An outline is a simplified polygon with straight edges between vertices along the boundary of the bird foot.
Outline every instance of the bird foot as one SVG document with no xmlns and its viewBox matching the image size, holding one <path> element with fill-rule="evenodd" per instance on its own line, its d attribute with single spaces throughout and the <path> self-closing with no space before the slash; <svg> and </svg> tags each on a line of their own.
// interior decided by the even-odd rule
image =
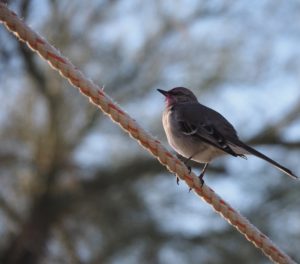
<svg viewBox="0 0 300 264">
<path fill-rule="evenodd" d="M 201 187 L 203 187 L 204 183 L 203 176 L 204 178 L 205 171 L 202 171 L 200 175 L 198 176 L 200 183 Z M 189 188 L 189 193 L 192 189 L 193 188 Z"/>
<path fill-rule="evenodd" d="M 187 166 L 186 164 L 186 166 L 190 175 L 191 172 L 191 166 Z"/>
<path fill-rule="evenodd" d="M 201 173 L 198 177 L 200 182 L 201 187 L 203 187 L 204 182 L 203 178 L 204 174 Z M 193 188 L 189 188 L 189 193 L 192 189 Z"/>
<path fill-rule="evenodd" d="M 179 185 L 180 179 L 176 174 L 176 181 L 177 185 Z M 186 164 L 186 166 L 190 175 L 191 172 L 191 166 L 187 166 Z"/>
<path fill-rule="evenodd" d="M 202 173 L 198 176 L 201 186 L 202 187 L 204 183 L 203 176 L 204 178 L 204 173 Z"/>
</svg>

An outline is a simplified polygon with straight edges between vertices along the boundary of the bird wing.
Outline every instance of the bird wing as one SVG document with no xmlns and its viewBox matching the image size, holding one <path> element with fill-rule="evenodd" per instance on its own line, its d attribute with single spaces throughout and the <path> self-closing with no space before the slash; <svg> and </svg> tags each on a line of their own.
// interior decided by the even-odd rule
<svg viewBox="0 0 300 264">
<path fill-rule="evenodd" d="M 179 104 L 176 113 L 176 119 L 178 122 L 180 132 L 186 135 L 200 139 L 205 142 L 218 148 L 231 155 L 246 158 L 243 154 L 252 154 L 270 163 L 277 168 L 291 177 L 298 178 L 293 172 L 270 158 L 239 140 L 238 136 L 233 126 L 220 114 L 212 109 L 198 103 L 192 104 Z"/>
<path fill-rule="evenodd" d="M 181 104 L 177 106 L 178 108 L 175 112 L 179 128 L 182 133 L 189 136 L 200 139 L 206 143 L 212 145 L 217 148 L 233 156 L 239 156 L 244 157 L 244 155 L 235 152 L 231 146 L 234 141 L 238 140 L 237 134 L 235 130 L 231 124 L 221 115 L 217 112 L 198 103 L 193 104 Z"/>
</svg>

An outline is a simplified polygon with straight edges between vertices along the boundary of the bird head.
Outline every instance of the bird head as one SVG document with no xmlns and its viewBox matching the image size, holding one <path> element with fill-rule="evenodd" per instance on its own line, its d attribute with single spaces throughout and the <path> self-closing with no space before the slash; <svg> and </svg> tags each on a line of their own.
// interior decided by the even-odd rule
<svg viewBox="0 0 300 264">
<path fill-rule="evenodd" d="M 168 91 L 157 89 L 157 90 L 165 96 L 166 100 L 168 106 L 172 105 L 176 103 L 196 102 L 197 102 L 197 99 L 195 95 L 189 89 L 182 87 L 177 87 Z"/>
</svg>

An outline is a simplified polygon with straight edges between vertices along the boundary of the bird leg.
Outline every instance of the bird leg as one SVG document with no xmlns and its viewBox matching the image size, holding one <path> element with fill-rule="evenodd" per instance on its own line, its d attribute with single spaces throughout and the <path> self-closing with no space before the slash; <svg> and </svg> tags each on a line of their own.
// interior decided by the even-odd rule
<svg viewBox="0 0 300 264">
<path fill-rule="evenodd" d="M 198 177 L 200 181 L 201 185 L 201 188 L 203 186 L 204 182 L 203 178 L 209 163 L 205 163 L 205 164 L 199 176 Z M 189 193 L 192 189 L 193 188 L 189 188 Z"/>
<path fill-rule="evenodd" d="M 206 171 L 209 163 L 205 163 L 205 164 L 199 176 L 198 177 L 200 181 L 201 185 L 202 187 L 204 183 L 204 182 L 203 178 Z"/>
<path fill-rule="evenodd" d="M 184 163 L 184 164 L 187 168 L 189 172 L 190 175 L 191 171 L 191 165 L 190 167 L 187 163 L 191 160 L 194 155 L 190 156 L 187 160 L 186 158 L 183 163 Z M 176 182 L 178 186 L 179 184 L 180 179 L 179 178 L 176 174 Z M 177 157 L 182 160 L 182 156 L 181 156 L 177 154 Z"/>
<path fill-rule="evenodd" d="M 191 160 L 194 155 L 191 156 L 187 159 L 184 161 L 184 163 L 187 168 L 190 174 L 191 172 L 191 165 L 190 167 L 187 163 Z"/>
<path fill-rule="evenodd" d="M 184 163 L 187 168 L 189 172 L 190 175 L 191 172 L 191 166 L 187 165 L 187 163 L 191 160 L 194 155 L 193 153 L 193 155 L 189 157 L 189 158 L 184 161 Z M 191 190 L 191 188 L 189 188 L 189 193 Z M 178 182 L 177 183 L 178 185 Z"/>
</svg>

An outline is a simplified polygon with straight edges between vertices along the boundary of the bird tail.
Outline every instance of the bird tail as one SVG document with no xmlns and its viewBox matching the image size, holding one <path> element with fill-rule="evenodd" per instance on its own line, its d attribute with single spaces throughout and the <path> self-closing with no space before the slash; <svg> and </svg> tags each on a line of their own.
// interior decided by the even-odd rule
<svg viewBox="0 0 300 264">
<path fill-rule="evenodd" d="M 244 143 L 240 141 L 233 147 L 234 150 L 236 146 L 239 150 L 244 150 L 244 152 L 243 154 L 251 154 L 256 156 L 268 162 L 274 166 L 278 169 L 294 179 L 298 179 L 298 175 L 297 177 L 292 171 L 281 165 L 275 161 L 258 151 Z M 246 153 L 245 152 L 246 150 Z"/>
</svg>

